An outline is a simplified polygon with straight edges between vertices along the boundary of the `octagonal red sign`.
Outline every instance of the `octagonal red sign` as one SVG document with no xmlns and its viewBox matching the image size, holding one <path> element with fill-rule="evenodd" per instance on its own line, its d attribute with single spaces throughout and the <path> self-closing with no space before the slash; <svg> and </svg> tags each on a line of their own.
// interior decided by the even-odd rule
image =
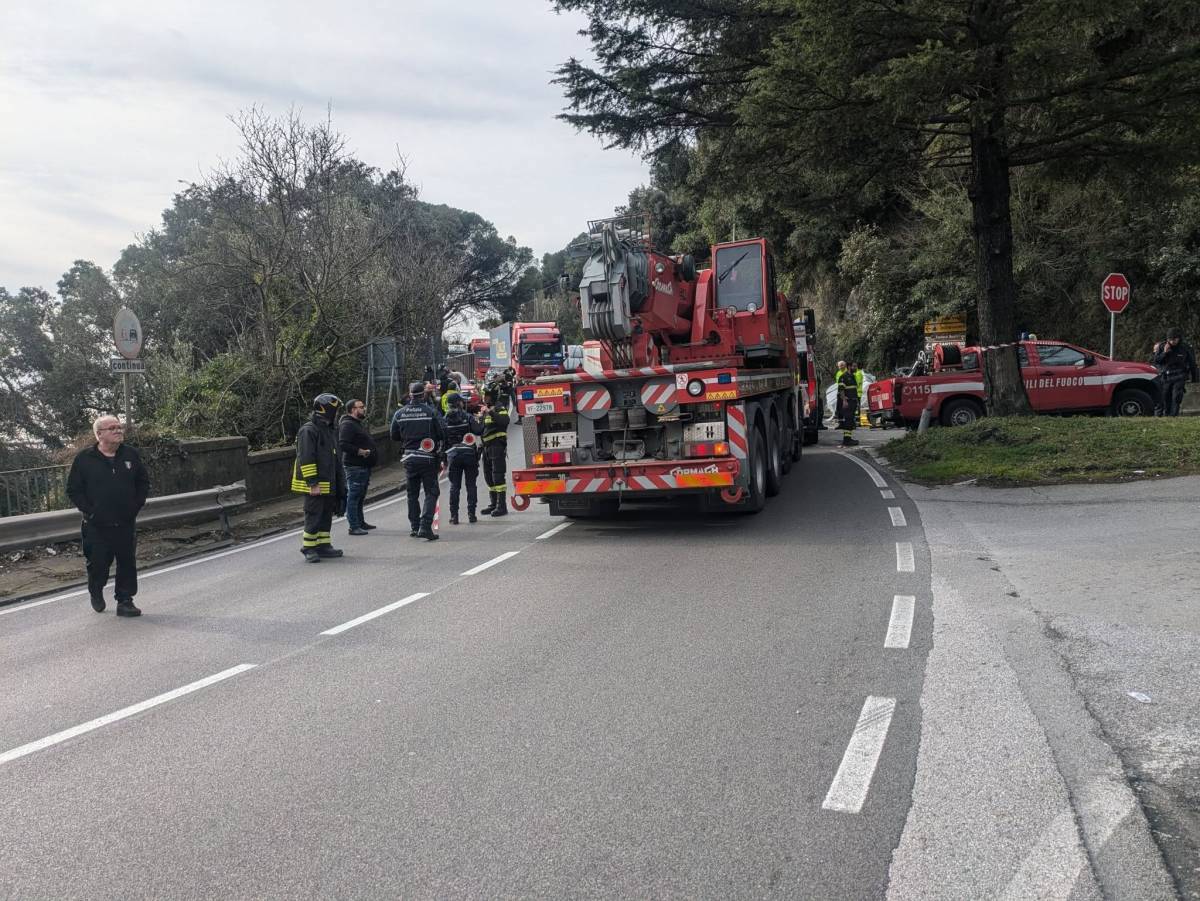
<svg viewBox="0 0 1200 901">
<path fill-rule="evenodd" d="M 1131 299 L 1131 287 L 1127 277 L 1120 273 L 1111 273 L 1103 281 L 1101 287 L 1101 296 L 1102 302 L 1108 311 L 1115 314 L 1123 312 L 1129 304 Z"/>
</svg>

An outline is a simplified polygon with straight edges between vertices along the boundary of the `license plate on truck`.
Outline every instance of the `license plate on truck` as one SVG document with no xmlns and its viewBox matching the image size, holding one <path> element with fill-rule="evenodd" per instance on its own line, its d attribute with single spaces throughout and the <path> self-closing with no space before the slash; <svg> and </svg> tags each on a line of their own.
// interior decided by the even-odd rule
<svg viewBox="0 0 1200 901">
<path fill-rule="evenodd" d="M 576 445 L 577 433 L 573 431 L 546 432 L 540 436 L 540 448 L 543 450 L 553 450 L 567 448 L 574 448 Z"/>
<path fill-rule="evenodd" d="M 531 402 L 525 404 L 523 411 L 525 415 L 550 414 L 555 412 L 555 406 L 553 402 Z"/>
</svg>

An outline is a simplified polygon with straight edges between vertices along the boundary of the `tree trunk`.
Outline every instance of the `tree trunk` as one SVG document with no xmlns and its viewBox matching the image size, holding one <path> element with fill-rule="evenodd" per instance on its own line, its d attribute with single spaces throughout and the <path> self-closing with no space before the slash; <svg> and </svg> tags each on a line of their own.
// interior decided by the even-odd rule
<svg viewBox="0 0 1200 901">
<path fill-rule="evenodd" d="M 1021 375 L 1016 345 L 1015 318 L 1016 288 L 1013 270 L 1013 245 L 1010 200 L 1010 167 L 1004 125 L 1004 105 L 998 86 L 1003 83 L 1003 49 L 995 45 L 981 49 L 981 56 L 986 58 L 992 95 L 977 101 L 971 119 L 971 176 L 969 192 L 973 216 L 973 229 L 977 258 L 977 307 L 981 346 L 1010 345 L 981 353 L 981 363 L 988 415 L 1026 415 L 1032 412 Z"/>
</svg>

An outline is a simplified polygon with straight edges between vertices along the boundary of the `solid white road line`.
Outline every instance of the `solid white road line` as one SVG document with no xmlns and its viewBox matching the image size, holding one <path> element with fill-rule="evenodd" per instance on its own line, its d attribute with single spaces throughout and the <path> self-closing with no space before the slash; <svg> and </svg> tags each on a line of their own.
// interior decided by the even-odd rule
<svg viewBox="0 0 1200 901">
<path fill-rule="evenodd" d="M 547 539 L 560 532 L 574 523 L 568 520 L 554 527 L 542 534 L 536 537 L 535 540 L 542 540 Z"/>
<path fill-rule="evenodd" d="M 907 648 L 909 645 L 914 614 L 915 596 L 895 595 L 885 642 L 885 648 Z"/>
<path fill-rule="evenodd" d="M 241 664 L 192 683 L 55 734 L 0 754 L 0 765 L 4 764 L 137 714 L 237 675 L 248 670 L 255 668 L 257 664 Z"/>
<path fill-rule="evenodd" d="M 906 519 L 902 508 L 898 507 L 890 507 L 888 508 L 891 521 L 893 526 L 898 527 L 902 527 L 907 525 Z"/>
<path fill-rule="evenodd" d="M 913 545 L 909 542 L 896 542 L 896 550 L 897 572 L 915 572 L 915 559 Z"/>
<path fill-rule="evenodd" d="M 502 554 L 495 558 L 466 571 L 460 574 L 463 576 L 469 576 L 479 573 L 518 554 L 520 551 L 510 551 Z"/>
<path fill-rule="evenodd" d="M 847 453 L 842 455 L 853 462 L 867 472 L 876 487 L 882 489 L 887 487 L 887 483 L 876 469 L 852 453 Z"/>
<path fill-rule="evenodd" d="M 825 799 L 822 805 L 823 809 L 851 813 L 859 813 L 865 801 L 886 737 L 895 708 L 896 699 L 868 696 L 865 702 L 844 756 Z"/>
<path fill-rule="evenodd" d="M 884 499 L 894 499 L 895 496 L 893 491 L 885 489 L 881 491 L 881 497 Z"/>
<path fill-rule="evenodd" d="M 336 635 L 381 616 L 428 596 L 428 592 L 419 592 L 409 596 L 320 633 L 320 635 L 329 636 Z"/>
</svg>

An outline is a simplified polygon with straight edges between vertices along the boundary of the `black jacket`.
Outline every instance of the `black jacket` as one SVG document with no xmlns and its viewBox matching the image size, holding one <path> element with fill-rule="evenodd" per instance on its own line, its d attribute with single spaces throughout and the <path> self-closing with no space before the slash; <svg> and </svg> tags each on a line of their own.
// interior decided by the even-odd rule
<svg viewBox="0 0 1200 901">
<path fill-rule="evenodd" d="M 378 451 L 375 441 L 367 427 L 361 421 L 350 415 L 344 415 L 339 422 L 338 442 L 345 466 L 372 468 L 378 461 Z M 363 449 L 370 451 L 368 456 L 360 456 L 357 451 Z"/>
<path fill-rule="evenodd" d="M 1181 381 L 1188 378 L 1193 382 L 1200 381 L 1200 373 L 1193 350 L 1189 345 L 1181 341 L 1172 349 L 1164 342 L 1160 350 L 1156 351 L 1152 357 L 1152 362 L 1159 370 L 1164 379 L 1168 381 Z"/>
<path fill-rule="evenodd" d="M 397 410 L 392 420 L 390 428 L 390 436 L 393 441 L 403 443 L 403 461 L 436 460 L 445 443 L 445 428 L 441 414 L 436 408 L 420 399 L 410 398 L 409 402 Z M 423 441 L 432 443 L 428 450 L 422 447 Z"/>
<path fill-rule="evenodd" d="M 145 503 L 150 489 L 148 472 L 138 452 L 126 444 L 118 445 L 116 455 L 110 459 L 100 452 L 97 444 L 85 449 L 74 458 L 68 478 L 67 489 L 68 497 L 90 523 L 101 526 L 123 525 L 132 523 Z"/>
<path fill-rule="evenodd" d="M 444 421 L 447 434 L 448 457 L 454 457 L 460 454 L 467 454 L 474 456 L 477 451 L 477 447 L 463 443 L 466 435 L 471 434 L 478 436 L 482 434 L 483 428 L 482 424 L 476 417 L 461 409 L 452 409 L 446 415 Z"/>
<path fill-rule="evenodd" d="M 496 441 L 506 441 L 510 418 L 509 411 L 505 407 L 501 406 L 492 408 L 481 416 L 482 427 L 482 441 L 489 444 Z"/>
<path fill-rule="evenodd" d="M 308 495 L 310 487 L 315 484 L 320 486 L 320 494 L 343 498 L 347 492 L 345 477 L 341 463 L 337 437 L 332 426 L 320 414 L 314 413 L 311 419 L 300 427 L 297 434 L 297 453 L 293 471 L 292 491 Z"/>
</svg>

